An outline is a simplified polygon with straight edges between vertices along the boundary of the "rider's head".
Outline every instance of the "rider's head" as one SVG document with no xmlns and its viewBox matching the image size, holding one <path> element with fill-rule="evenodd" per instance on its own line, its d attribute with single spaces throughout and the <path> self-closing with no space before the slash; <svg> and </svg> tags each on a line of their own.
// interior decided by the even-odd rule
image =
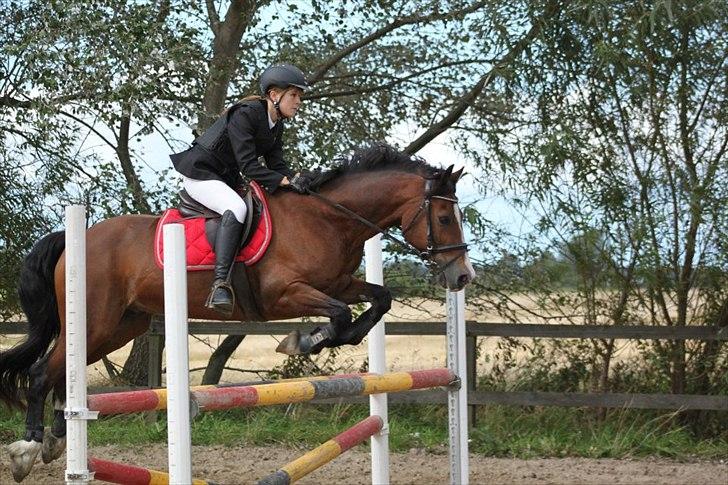
<svg viewBox="0 0 728 485">
<path fill-rule="evenodd" d="M 283 118 L 290 118 L 294 116 L 301 102 L 301 96 L 309 86 L 304 74 L 301 70 L 294 66 L 289 64 L 282 64 L 272 66 L 266 69 L 261 76 L 260 81 L 260 87 L 262 95 L 266 98 L 269 104 L 274 107 L 278 117 Z"/>
</svg>

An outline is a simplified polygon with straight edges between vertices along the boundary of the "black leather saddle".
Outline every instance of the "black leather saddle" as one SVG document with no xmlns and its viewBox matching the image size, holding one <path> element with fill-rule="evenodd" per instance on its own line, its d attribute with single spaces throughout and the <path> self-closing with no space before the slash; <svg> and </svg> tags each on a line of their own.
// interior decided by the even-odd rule
<svg viewBox="0 0 728 485">
<path fill-rule="evenodd" d="M 205 231 L 208 242 L 214 248 L 215 240 L 219 226 L 221 215 L 216 212 L 209 209 L 195 200 L 183 189 L 179 193 L 180 200 L 178 207 L 181 216 L 185 218 L 192 218 L 203 217 L 205 220 Z M 243 235 L 241 241 L 241 248 L 245 247 L 253 233 L 259 222 L 263 207 L 262 203 L 258 198 L 253 196 L 253 192 L 248 185 L 241 190 L 237 190 L 243 199 L 247 208 L 244 224 Z"/>
</svg>

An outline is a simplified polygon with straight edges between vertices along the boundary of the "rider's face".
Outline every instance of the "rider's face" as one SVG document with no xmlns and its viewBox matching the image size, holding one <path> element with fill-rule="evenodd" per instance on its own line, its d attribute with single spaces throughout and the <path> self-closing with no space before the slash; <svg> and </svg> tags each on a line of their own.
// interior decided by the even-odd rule
<svg viewBox="0 0 728 485">
<path fill-rule="evenodd" d="M 302 102 L 301 97 L 304 91 L 299 88 L 294 87 L 285 91 L 280 98 L 280 110 L 284 117 L 291 118 L 295 115 Z"/>
</svg>

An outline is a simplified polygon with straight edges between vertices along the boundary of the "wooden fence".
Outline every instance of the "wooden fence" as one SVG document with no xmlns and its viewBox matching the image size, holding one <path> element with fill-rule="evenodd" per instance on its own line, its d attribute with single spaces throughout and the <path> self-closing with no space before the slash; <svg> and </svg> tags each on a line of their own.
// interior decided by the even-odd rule
<svg viewBox="0 0 728 485">
<path fill-rule="evenodd" d="M 466 342 L 469 392 L 468 401 L 473 419 L 476 406 L 490 404 L 530 406 L 555 406 L 687 410 L 705 410 L 728 411 L 728 396 L 712 395 L 597 393 L 525 392 L 499 392 L 478 390 L 476 386 L 476 353 L 477 339 L 484 337 L 510 337 L 649 340 L 657 339 L 676 340 L 728 340 L 728 328 L 712 326 L 667 327 L 663 326 L 600 326 L 490 323 L 468 321 L 466 325 Z M 196 335 L 286 335 L 295 329 L 305 332 L 309 331 L 316 325 L 297 322 L 240 323 L 213 321 L 209 322 L 189 321 L 189 333 Z M 150 384 L 154 387 L 161 382 L 162 365 L 160 360 L 164 329 L 164 322 L 155 318 L 150 329 Z M 445 335 L 445 322 L 386 322 L 387 335 Z M 394 394 L 390 396 L 390 403 L 446 403 L 446 393 L 441 391 L 424 391 L 416 393 Z M 0 334 L 26 334 L 27 324 L 21 322 L 0 324 Z M 365 397 L 348 399 L 347 402 L 369 402 Z"/>
</svg>

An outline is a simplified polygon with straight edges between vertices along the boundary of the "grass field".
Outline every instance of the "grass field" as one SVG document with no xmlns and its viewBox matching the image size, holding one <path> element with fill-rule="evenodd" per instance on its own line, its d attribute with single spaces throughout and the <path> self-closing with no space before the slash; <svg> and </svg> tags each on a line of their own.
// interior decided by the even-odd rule
<svg viewBox="0 0 728 485">
<path fill-rule="evenodd" d="M 668 457 L 687 460 L 722 459 L 728 455 L 728 437 L 724 434 L 708 439 L 700 439 L 679 424 L 674 413 L 620 410 L 611 412 L 603 419 L 597 418 L 594 411 L 562 408 L 527 408 L 488 406 L 479 410 L 478 423 L 470 435 L 470 451 L 483 455 L 521 458 L 552 457 L 616 458 L 645 457 Z M 315 447 L 368 415 L 368 407 L 361 405 L 321 405 L 299 404 L 295 405 L 200 414 L 192 424 L 192 444 L 223 446 L 248 445 L 264 446 L 276 444 Z M 419 406 L 396 405 L 390 409 L 390 445 L 393 452 L 403 452 L 414 448 L 443 453 L 447 448 L 446 407 L 437 405 Z M 165 415 L 161 412 L 157 417 L 146 415 L 116 416 L 104 418 L 89 426 L 89 442 L 91 446 L 112 444 L 133 446 L 154 443 L 166 443 Z M 3 411 L 0 416 L 0 441 L 7 443 L 17 438 L 24 427 L 22 414 Z"/>
</svg>

